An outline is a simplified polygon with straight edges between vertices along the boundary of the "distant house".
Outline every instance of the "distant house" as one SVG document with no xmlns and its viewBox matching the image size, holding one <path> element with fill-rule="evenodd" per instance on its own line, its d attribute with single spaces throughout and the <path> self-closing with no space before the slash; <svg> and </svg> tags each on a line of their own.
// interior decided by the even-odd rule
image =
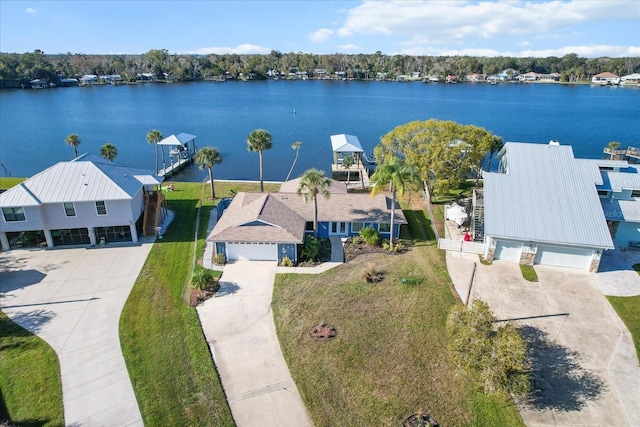
<svg viewBox="0 0 640 427">
<path fill-rule="evenodd" d="M 153 189 L 162 181 L 151 171 L 122 166 L 93 155 L 85 154 L 69 162 L 58 163 L 0 194 L 0 207 L 2 214 L 0 221 L 0 243 L 4 251 L 15 247 L 38 246 L 55 247 L 69 245 L 93 245 L 114 242 L 137 242 L 145 224 L 144 211 L 152 203 L 156 203 L 161 196 Z M 150 224 L 152 231 L 157 217 L 153 217 Z"/>
<path fill-rule="evenodd" d="M 475 73 L 466 76 L 466 80 L 470 82 L 482 82 L 486 81 L 487 77 L 486 74 L 481 74 Z"/>
<path fill-rule="evenodd" d="M 592 83 L 596 84 L 605 85 L 618 85 L 620 82 L 620 77 L 610 72 L 604 72 L 594 75 L 592 78 Z"/>
<path fill-rule="evenodd" d="M 522 82 L 533 82 L 537 81 L 539 77 L 538 73 L 532 72 L 528 72 L 519 76 L 519 80 Z"/>
<path fill-rule="evenodd" d="M 620 83 L 623 85 L 630 86 L 634 86 L 640 85 L 640 73 L 635 73 L 633 74 L 627 75 L 620 78 Z"/>
<path fill-rule="evenodd" d="M 83 75 L 80 80 L 82 84 L 89 84 L 98 82 L 98 76 L 96 75 Z"/>
<path fill-rule="evenodd" d="M 319 79 L 323 79 L 327 76 L 327 72 L 323 69 L 314 69 L 313 72 L 313 76 Z"/>
<path fill-rule="evenodd" d="M 215 243 L 215 254 L 224 254 L 227 260 L 262 260 L 281 261 L 285 256 L 292 260 L 297 261 L 298 246 L 302 244 L 305 234 L 313 234 L 314 206 L 313 201 L 305 202 L 301 196 L 295 192 L 288 192 L 299 186 L 299 179 L 285 183 L 279 193 L 238 193 L 219 219 L 207 240 Z M 360 230 L 365 227 L 372 227 L 378 230 L 384 238 L 390 238 L 390 214 L 391 202 L 390 198 L 380 194 L 373 198 L 368 194 L 347 193 L 342 184 L 332 180 L 329 198 L 318 196 L 318 237 L 327 238 L 332 236 L 343 237 L 358 235 Z M 407 223 L 401 211 L 396 205 L 394 224 L 394 235 L 398 236 L 400 225 Z"/>
<path fill-rule="evenodd" d="M 490 260 L 501 260 L 530 265 L 537 264 L 575 268 L 596 272 L 603 252 L 614 247 L 605 211 L 609 208 L 602 204 L 599 193 L 608 187 L 600 172 L 600 166 L 609 164 L 610 160 L 575 159 L 571 146 L 562 146 L 553 140 L 549 145 L 507 142 L 498 155 L 500 161 L 499 172 L 484 172 L 483 202 L 485 257 Z M 620 225 L 624 229 L 625 239 L 634 232 Z M 623 195 L 632 196 L 630 190 Z"/>
</svg>

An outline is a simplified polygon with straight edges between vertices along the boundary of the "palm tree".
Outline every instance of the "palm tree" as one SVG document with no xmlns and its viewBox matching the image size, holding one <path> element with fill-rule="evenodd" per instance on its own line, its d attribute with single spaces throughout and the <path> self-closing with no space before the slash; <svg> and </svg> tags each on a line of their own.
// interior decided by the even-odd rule
<svg viewBox="0 0 640 427">
<path fill-rule="evenodd" d="M 65 138 L 65 142 L 68 146 L 72 146 L 74 150 L 74 158 L 78 158 L 78 153 L 77 148 L 81 143 L 81 141 L 77 134 L 70 134 Z"/>
<path fill-rule="evenodd" d="M 606 151 L 610 153 L 610 158 L 613 159 L 617 156 L 616 155 L 615 151 L 619 148 L 621 144 L 619 142 L 615 141 L 612 141 L 608 143 Z"/>
<path fill-rule="evenodd" d="M 325 198 L 330 198 L 330 193 L 327 188 L 331 185 L 329 178 L 325 177 L 323 171 L 314 168 L 305 171 L 301 179 L 297 194 L 301 195 L 305 203 L 312 199 L 314 203 L 314 234 L 317 238 L 318 226 L 318 219 L 317 196 L 318 194 L 322 194 Z"/>
<path fill-rule="evenodd" d="M 158 149 L 157 145 L 163 138 L 162 134 L 159 130 L 155 129 L 153 129 L 148 133 L 146 138 L 148 143 L 150 144 L 154 144 L 155 146 L 155 172 L 157 176 L 158 174 Z"/>
<path fill-rule="evenodd" d="M 489 173 L 491 170 L 491 164 L 493 156 L 497 153 L 503 148 L 504 144 L 504 143 L 501 137 L 493 135 L 491 141 L 490 149 L 490 153 L 488 161 L 487 170 Z"/>
<path fill-rule="evenodd" d="M 292 172 L 298 158 L 299 152 L 299 150 L 303 142 L 297 141 L 292 144 L 291 148 L 296 151 L 295 159 L 294 160 L 290 170 L 285 180 L 287 182 Z"/>
<path fill-rule="evenodd" d="M 344 157 L 342 160 L 342 166 L 346 169 L 348 174 L 347 177 L 347 185 L 349 184 L 350 180 L 350 169 L 354 164 L 354 159 L 351 155 Z"/>
<path fill-rule="evenodd" d="M 118 153 L 117 148 L 114 144 L 109 143 L 105 143 L 101 148 L 100 151 L 100 155 L 101 157 L 110 161 L 113 162 L 117 156 Z"/>
<path fill-rule="evenodd" d="M 212 200 L 216 198 L 215 194 L 213 174 L 213 167 L 221 163 L 222 159 L 221 155 L 219 151 L 216 147 L 203 147 L 197 151 L 195 157 L 195 161 L 201 169 L 208 169 L 210 184 L 211 182 L 211 198 Z"/>
<path fill-rule="evenodd" d="M 370 195 L 374 196 L 385 189 L 390 184 L 392 193 L 390 227 L 390 246 L 392 250 L 393 248 L 395 213 L 396 197 L 398 193 L 402 197 L 404 191 L 409 189 L 413 185 L 417 186 L 420 182 L 420 178 L 416 171 L 411 167 L 407 165 L 397 157 L 391 157 L 376 168 L 376 172 L 371 176 L 371 180 L 376 182 Z"/>
<path fill-rule="evenodd" d="M 265 130 L 261 129 L 256 129 L 250 133 L 247 139 L 248 150 L 252 152 L 258 152 L 260 160 L 260 188 L 262 193 L 264 191 L 263 180 L 263 151 L 272 148 L 272 137 L 270 133 Z"/>
</svg>

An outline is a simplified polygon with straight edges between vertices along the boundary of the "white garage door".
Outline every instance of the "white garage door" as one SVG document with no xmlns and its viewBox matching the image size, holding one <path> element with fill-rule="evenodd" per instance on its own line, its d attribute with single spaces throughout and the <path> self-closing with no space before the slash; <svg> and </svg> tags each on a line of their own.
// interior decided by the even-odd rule
<svg viewBox="0 0 640 427">
<path fill-rule="evenodd" d="M 261 244 L 255 243 L 227 243 L 227 258 L 230 260 L 272 260 L 277 261 L 278 257 L 277 247 L 276 243 Z"/>
<path fill-rule="evenodd" d="M 501 260 L 513 262 L 519 262 L 522 250 L 522 243 L 520 242 L 498 241 L 496 247 L 494 255 L 494 260 Z"/>
<path fill-rule="evenodd" d="M 564 267 L 583 269 L 589 269 L 593 254 L 593 250 L 589 249 L 551 246 L 539 246 L 537 250 L 535 262 L 537 264 Z"/>
</svg>

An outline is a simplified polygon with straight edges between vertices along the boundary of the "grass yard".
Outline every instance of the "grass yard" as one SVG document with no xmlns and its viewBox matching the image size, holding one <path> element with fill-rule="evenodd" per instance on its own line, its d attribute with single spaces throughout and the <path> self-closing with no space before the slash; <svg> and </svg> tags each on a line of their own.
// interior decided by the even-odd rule
<svg viewBox="0 0 640 427">
<path fill-rule="evenodd" d="M 466 379 L 455 371 L 449 360 L 445 324 L 450 308 L 457 303 L 446 267 L 443 253 L 437 249 L 425 211 L 415 207 L 423 202 L 414 196 L 414 210 L 404 210 L 409 223 L 408 231 L 414 239 L 414 244 L 404 255 L 366 254 L 321 275 L 277 275 L 272 306 L 278 334 L 285 358 L 313 421 L 316 426 L 355 426 L 359 425 L 398 426 L 410 415 L 422 411 L 432 414 L 442 425 L 460 426 L 524 425 L 512 400 L 486 396 L 471 387 Z M 307 333 L 315 323 L 329 323 L 337 329 L 337 337 L 330 342 L 314 342 Z M 370 261 L 385 273 L 384 281 L 368 285 L 361 277 L 362 271 Z"/>
<path fill-rule="evenodd" d="M 625 324 L 631 333 L 634 342 L 637 355 L 640 360 L 640 296 L 626 297 L 607 296 L 607 298 Z"/>
<path fill-rule="evenodd" d="M 145 425 L 200 426 L 230 426 L 234 425 L 225 397 L 195 310 L 182 301 L 181 292 L 188 279 L 194 248 L 194 239 L 196 215 L 202 191 L 202 183 L 174 183 L 175 191 L 166 193 L 169 209 L 175 213 L 175 219 L 162 239 L 156 242 L 126 303 L 120 321 L 120 335 L 123 352 Z M 232 191 L 259 190 L 259 184 L 216 183 L 216 194 L 220 196 L 232 196 Z M 209 211 L 213 205 L 208 199 L 204 204 L 197 244 L 198 255 L 202 255 Z"/>
<path fill-rule="evenodd" d="M 11 321 L 5 314 L 0 311 L 0 420 L 10 420 L 14 425 L 43 426 L 64 426 L 64 421 L 61 379 L 58 358 L 54 351 L 45 341 Z"/>
<path fill-rule="evenodd" d="M 5 314 L 0 311 L 0 420 L 9 420 L 17 425 L 60 426 L 64 425 L 62 393 L 58 358 L 54 351 L 45 341 L 11 321 Z M 26 178 L 10 178 L 2 177 L 0 181 L 0 189 L 8 189 L 22 182 Z"/>
</svg>

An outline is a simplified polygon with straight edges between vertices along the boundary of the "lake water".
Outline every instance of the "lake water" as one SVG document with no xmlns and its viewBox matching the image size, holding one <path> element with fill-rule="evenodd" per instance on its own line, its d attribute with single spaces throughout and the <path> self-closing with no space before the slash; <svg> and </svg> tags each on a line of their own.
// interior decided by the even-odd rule
<svg viewBox="0 0 640 427">
<path fill-rule="evenodd" d="M 59 161 L 72 159 L 74 150 L 63 142 L 69 133 L 77 133 L 82 141 L 78 151 L 99 155 L 100 146 L 109 141 L 118 147 L 117 163 L 154 170 L 154 148 L 145 141 L 147 132 L 157 127 L 165 136 L 181 132 L 197 135 L 196 143 L 199 147 L 215 145 L 221 152 L 224 161 L 213 170 L 216 179 L 258 179 L 259 155 L 247 151 L 246 138 L 255 128 L 264 128 L 273 135 L 273 148 L 264 153 L 265 180 L 284 180 L 296 154 L 290 145 L 298 140 L 303 142 L 293 177 L 312 167 L 330 171 L 332 158 L 329 135 L 343 133 L 357 135 L 365 151 L 371 153 L 381 137 L 395 127 L 414 120 L 440 119 L 481 126 L 509 141 L 548 143 L 551 138 L 572 146 L 577 157 L 602 158 L 602 148 L 615 139 L 623 145 L 640 146 L 640 90 L 636 88 L 546 84 L 425 84 L 417 82 L 308 81 L 205 82 L 178 84 L 144 84 L 128 86 L 96 86 L 89 88 L 64 88 L 52 90 L 0 90 L 0 161 L 13 176 L 30 176 Z M 200 181 L 206 173 L 194 166 L 179 175 L 176 179 Z M 7 176 L 6 172 L 0 168 L 0 176 Z"/>
</svg>

